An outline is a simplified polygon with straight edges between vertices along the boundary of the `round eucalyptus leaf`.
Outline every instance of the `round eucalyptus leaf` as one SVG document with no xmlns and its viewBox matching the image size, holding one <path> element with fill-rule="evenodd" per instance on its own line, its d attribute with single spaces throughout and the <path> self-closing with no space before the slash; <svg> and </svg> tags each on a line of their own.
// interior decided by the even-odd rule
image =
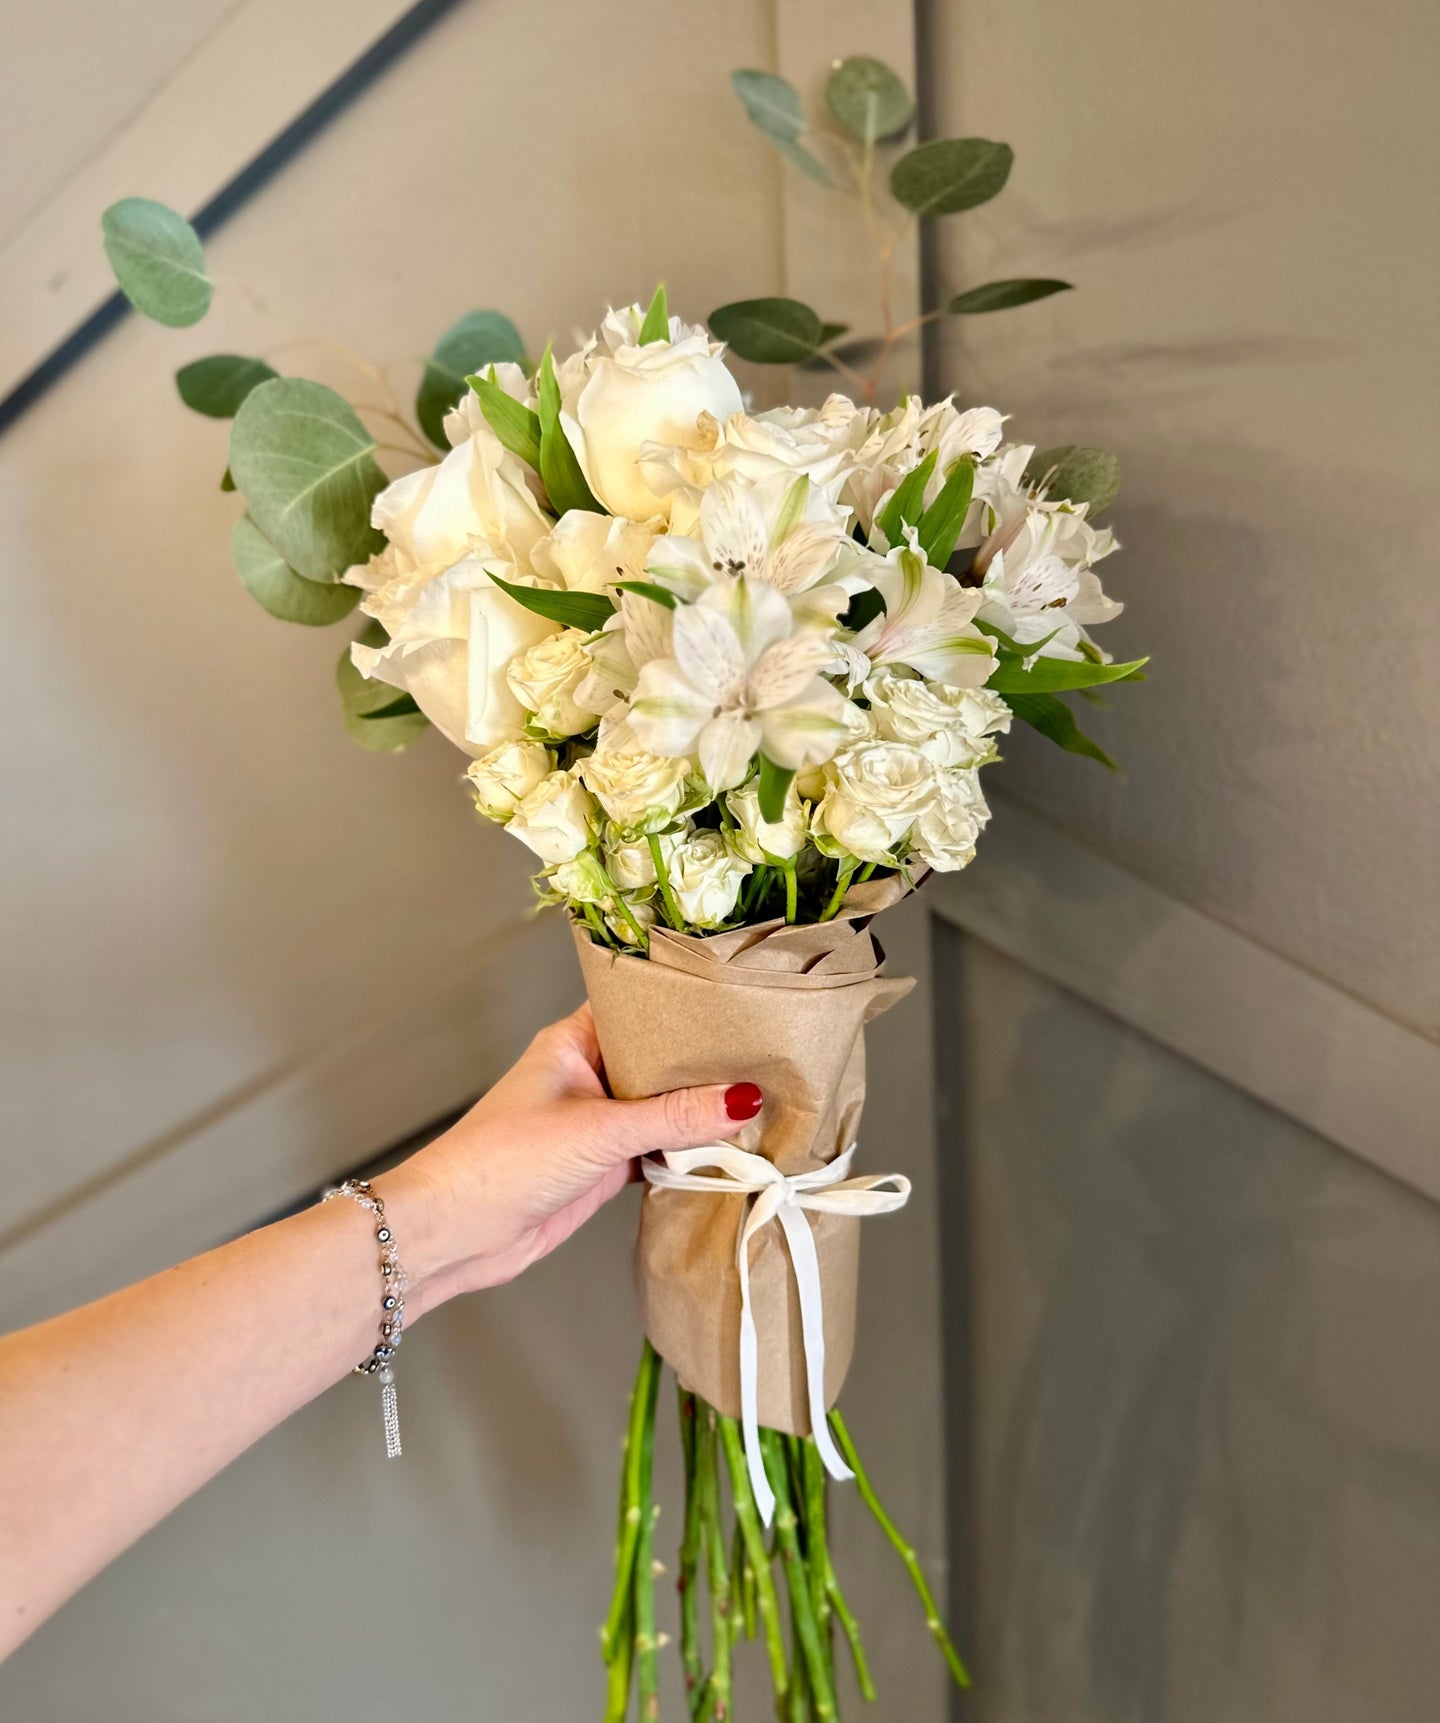
<svg viewBox="0 0 1440 1723">
<path fill-rule="evenodd" d="M 365 677 L 354 663 L 349 645 L 342 652 L 336 664 L 335 678 L 343 709 L 348 717 L 368 719 L 411 699 L 405 691 L 378 679 Z M 373 648 L 383 647 L 389 638 L 382 626 L 372 618 L 357 637 L 354 643 Z"/>
<path fill-rule="evenodd" d="M 1041 452 L 1033 457 L 1024 475 L 1024 483 L 1033 487 L 1044 483 L 1048 498 L 1088 504 L 1091 516 L 1106 508 L 1114 499 L 1120 487 L 1121 471 L 1118 456 L 1102 451 L 1067 444 Z"/>
<path fill-rule="evenodd" d="M 298 576 L 247 514 L 236 521 L 231 540 L 232 560 L 246 589 L 267 612 L 281 620 L 307 626 L 326 626 L 339 620 L 352 611 L 362 595 L 358 588 L 320 583 Z"/>
<path fill-rule="evenodd" d="M 394 715 L 384 713 L 370 718 L 347 712 L 343 720 L 346 731 L 352 740 L 365 749 L 377 752 L 396 752 L 410 745 L 428 728 L 429 722 L 422 712 L 406 710 Z"/>
<path fill-rule="evenodd" d="M 736 302 L 715 309 L 708 323 L 714 336 L 726 342 L 738 357 L 764 363 L 794 363 L 806 360 L 821 343 L 825 326 L 817 313 L 797 300 L 775 297 Z"/>
<path fill-rule="evenodd" d="M 947 308 L 949 314 L 970 315 L 986 313 L 1017 307 L 1072 289 L 1072 284 L 1056 279 L 1012 279 L 987 283 L 961 293 L 951 300 Z"/>
<path fill-rule="evenodd" d="M 373 457 L 374 440 L 345 400 L 323 385 L 305 379 L 278 378 L 260 384 L 247 395 L 234 420 L 230 441 L 230 468 L 237 488 L 245 497 L 256 524 L 297 574 L 311 581 L 337 581 L 350 566 L 368 560 L 386 541 L 370 524 L 371 502 L 388 481 Z"/>
<path fill-rule="evenodd" d="M 447 414 L 459 401 L 467 390 L 466 376 L 481 371 L 488 365 L 508 361 L 524 364 L 525 357 L 523 341 L 512 321 L 496 310 L 479 310 L 465 315 L 443 335 L 425 366 L 416 401 L 417 420 L 425 434 L 438 448 L 449 449 L 442 422 Z"/>
<path fill-rule="evenodd" d="M 818 183 L 829 186 L 832 182 L 830 172 L 800 141 L 807 129 L 799 92 L 786 80 L 773 73 L 752 69 L 741 69 L 732 73 L 731 81 L 751 120 L 793 163 Z"/>
<path fill-rule="evenodd" d="M 914 117 L 915 103 L 909 91 L 899 77 L 884 63 L 869 56 L 859 55 L 845 59 L 836 66 L 827 81 L 825 95 L 828 108 L 838 124 L 853 136 L 867 142 L 882 141 L 898 137 L 908 129 Z"/>
<path fill-rule="evenodd" d="M 1008 145 L 983 139 L 948 139 L 921 144 L 901 158 L 891 171 L 891 190 L 900 203 L 922 217 L 954 213 L 975 207 L 995 197 L 1005 184 L 1013 162 L 1013 152 Z"/>
<path fill-rule="evenodd" d="M 191 223 L 163 204 L 142 198 L 127 198 L 108 207 L 101 218 L 105 251 L 120 289 L 135 308 L 156 321 L 171 327 L 187 326 L 200 320 L 209 308 L 213 287 L 205 273 L 203 247 Z"/>
<path fill-rule="evenodd" d="M 237 355 L 223 354 L 201 359 L 183 367 L 176 374 L 177 389 L 185 404 L 201 414 L 220 419 L 233 418 L 249 392 L 261 383 L 277 377 L 278 373 L 262 360 Z"/>
</svg>

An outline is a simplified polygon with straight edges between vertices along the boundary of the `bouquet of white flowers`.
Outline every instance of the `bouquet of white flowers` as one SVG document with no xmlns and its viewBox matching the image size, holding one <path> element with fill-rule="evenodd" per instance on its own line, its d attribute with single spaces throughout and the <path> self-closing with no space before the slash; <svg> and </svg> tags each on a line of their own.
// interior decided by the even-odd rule
<svg viewBox="0 0 1440 1723">
<path fill-rule="evenodd" d="M 761 361 L 835 356 L 838 331 L 792 300 L 749 301 L 715 311 L 708 329 L 670 316 L 663 287 L 648 305 L 613 310 L 575 352 L 529 364 L 516 328 L 497 312 L 473 312 L 444 337 L 424 370 L 412 425 L 393 398 L 364 410 L 386 420 L 386 446 L 333 390 L 227 354 L 182 369 L 181 396 L 199 411 L 233 419 L 226 484 L 245 498 L 232 549 L 244 585 L 274 616 L 309 625 L 337 622 L 358 603 L 369 621 L 337 672 L 348 730 L 367 747 L 395 749 L 431 724 L 470 759 L 465 779 L 478 809 L 534 852 L 538 896 L 571 917 L 612 1091 L 625 1097 L 753 1076 L 763 1085 L 764 1111 L 731 1142 L 648 1160 L 636 1276 L 646 1336 L 625 1445 L 615 1590 L 602 1635 L 612 1720 L 638 1688 L 642 1718 L 657 1716 L 652 1453 L 661 1359 L 678 1377 L 686 1489 L 680 1564 L 680 1647 L 694 1715 L 729 1717 L 732 1649 L 741 1634 L 762 1634 L 784 1718 L 835 1717 L 834 1631 L 849 1640 L 862 1693 L 874 1693 L 826 1541 L 826 1478 L 854 1478 L 908 1567 L 953 1672 L 966 1679 L 913 1553 L 879 1507 L 836 1406 L 854 1339 L 858 1221 L 904 1203 L 904 1179 L 850 1174 L 864 1092 L 863 1025 L 910 986 L 887 978 L 869 920 L 926 877 L 967 866 L 990 815 L 980 778 L 1015 720 L 1102 762 L 1059 694 L 1138 677 L 1143 662 L 1111 663 L 1089 631 L 1119 613 L 1094 572 L 1115 541 L 1090 518 L 1116 486 L 1110 456 L 1006 443 L 999 411 L 903 397 L 890 411 L 835 393 L 817 407 L 749 411 L 724 345 Z M 198 236 L 171 210 L 133 198 L 106 212 L 106 248 L 131 302 L 166 323 L 195 322 L 211 297 Z M 895 166 L 894 196 L 921 214 L 967 207 L 1000 189 L 1010 160 L 1004 145 L 959 140 L 919 146 Z M 854 60 L 833 75 L 830 107 L 867 150 L 909 124 L 908 97 L 882 66 Z M 767 73 L 735 75 L 755 119 L 812 178 L 828 171 L 799 141 L 798 96 Z M 1011 281 L 971 290 L 948 307 L 958 314 L 1027 303 L 1067 284 Z M 382 445 L 423 462 L 391 480 L 375 459 Z M 698 1620 L 701 1577 L 712 1600 L 708 1656 Z M 789 1648 L 774 1573 L 788 1592 Z"/>
</svg>

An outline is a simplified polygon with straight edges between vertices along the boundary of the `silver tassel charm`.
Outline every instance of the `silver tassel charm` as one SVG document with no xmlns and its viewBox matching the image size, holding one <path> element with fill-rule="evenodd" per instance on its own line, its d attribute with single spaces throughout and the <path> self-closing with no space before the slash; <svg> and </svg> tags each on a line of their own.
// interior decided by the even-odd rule
<svg viewBox="0 0 1440 1723">
<path fill-rule="evenodd" d="M 388 1368 L 379 1373 L 382 1392 L 382 1410 L 387 1458 L 400 1457 L 402 1452 L 398 1418 L 397 1398 L 393 1372 Z"/>
</svg>

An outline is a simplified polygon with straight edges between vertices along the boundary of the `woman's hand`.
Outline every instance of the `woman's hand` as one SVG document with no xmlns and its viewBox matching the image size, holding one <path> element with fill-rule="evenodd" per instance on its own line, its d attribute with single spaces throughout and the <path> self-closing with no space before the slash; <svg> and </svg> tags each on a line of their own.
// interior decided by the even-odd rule
<svg viewBox="0 0 1440 1723">
<path fill-rule="evenodd" d="M 607 1097 L 593 1019 L 588 1004 L 539 1033 L 516 1065 L 453 1127 L 398 1168 L 378 1179 L 411 1283 L 406 1306 L 417 1315 L 456 1294 L 503 1283 L 558 1246 L 635 1175 L 635 1157 L 652 1150 L 696 1146 L 729 1136 L 761 1110 L 761 1091 L 750 1082 L 679 1090 L 646 1100 L 620 1101 Z"/>
</svg>

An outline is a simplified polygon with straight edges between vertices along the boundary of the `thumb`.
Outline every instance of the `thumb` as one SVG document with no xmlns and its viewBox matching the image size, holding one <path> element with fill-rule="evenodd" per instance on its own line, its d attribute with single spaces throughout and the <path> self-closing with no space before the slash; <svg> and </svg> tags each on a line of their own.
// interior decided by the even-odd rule
<svg viewBox="0 0 1440 1723">
<path fill-rule="evenodd" d="M 764 1096 L 753 1082 L 679 1089 L 641 1100 L 607 1100 L 588 1103 L 594 1140 L 606 1159 L 624 1160 L 656 1150 L 692 1147 L 732 1136 L 744 1123 L 760 1114 Z"/>
</svg>

